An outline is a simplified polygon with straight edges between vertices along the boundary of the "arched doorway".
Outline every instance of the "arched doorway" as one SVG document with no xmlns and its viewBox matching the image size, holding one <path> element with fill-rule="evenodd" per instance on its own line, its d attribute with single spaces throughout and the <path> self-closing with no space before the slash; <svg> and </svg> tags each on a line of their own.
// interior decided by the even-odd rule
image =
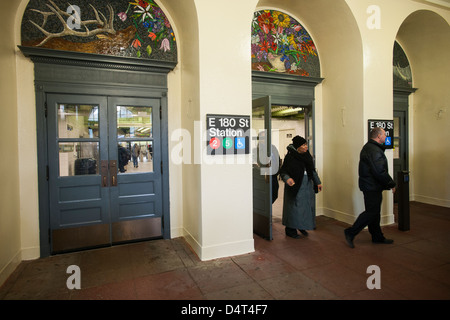
<svg viewBox="0 0 450 320">
<path fill-rule="evenodd" d="M 448 157 L 448 148 L 442 148 L 450 138 L 448 127 L 450 118 L 443 116 L 449 96 L 448 86 L 450 81 L 444 76 L 450 72 L 450 66 L 447 62 L 450 49 L 450 26 L 448 21 L 436 12 L 428 10 L 419 10 L 411 13 L 403 22 L 397 33 L 396 38 L 407 55 L 413 74 L 413 87 L 418 88 L 409 98 L 410 134 L 411 134 L 409 166 L 410 176 L 410 190 L 411 200 L 437 205 L 448 206 L 448 190 L 445 177 L 449 175 L 449 169 L 445 162 Z"/>
<path fill-rule="evenodd" d="M 285 145 L 290 143 L 293 136 L 302 135 L 307 139 L 311 152 L 314 152 L 314 87 L 321 82 L 319 60 L 317 50 L 311 37 L 305 28 L 294 18 L 283 12 L 275 10 L 261 10 L 255 12 L 252 24 L 252 94 L 254 100 L 252 116 L 252 127 L 255 131 L 255 136 L 252 140 L 252 147 L 255 154 L 253 168 L 253 214 L 254 232 L 267 240 L 272 240 L 272 204 L 277 195 L 273 192 L 277 185 L 276 178 L 271 173 L 278 170 L 279 161 L 273 158 L 273 154 L 278 153 L 282 159 L 286 153 Z M 268 161 L 260 160 L 264 158 L 271 159 Z M 260 146 L 264 146 L 266 150 L 261 150 Z M 271 169 L 267 172 L 267 164 Z M 265 141 L 259 141 L 262 136 Z"/>
<path fill-rule="evenodd" d="M 416 89 L 412 87 L 412 76 L 411 67 L 408 59 L 404 51 L 399 43 L 395 40 L 393 51 L 393 82 L 394 86 L 393 91 L 393 109 L 394 131 L 394 149 L 393 156 L 394 162 L 393 179 L 398 184 L 397 178 L 400 171 L 409 171 L 409 95 L 415 91 Z M 398 193 L 394 193 L 394 202 L 398 202 Z"/>
<path fill-rule="evenodd" d="M 176 43 L 170 23 L 154 0 L 142 0 L 134 4 L 127 1 L 94 1 L 77 6 L 68 5 L 62 1 L 31 0 L 25 10 L 22 21 L 22 52 L 34 62 L 36 97 L 40 239 L 41 256 L 138 240 L 170 237 L 168 140 L 167 75 L 175 66 L 177 61 Z"/>
</svg>

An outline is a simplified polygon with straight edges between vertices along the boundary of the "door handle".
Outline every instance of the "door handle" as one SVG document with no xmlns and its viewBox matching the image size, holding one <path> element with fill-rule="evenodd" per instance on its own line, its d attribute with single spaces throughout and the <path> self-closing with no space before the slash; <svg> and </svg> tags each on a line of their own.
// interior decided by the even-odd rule
<svg viewBox="0 0 450 320">
<path fill-rule="evenodd" d="M 115 160 L 110 160 L 109 163 L 109 171 L 111 178 L 111 186 L 115 187 L 116 185 L 117 187 L 117 161 Z"/>
<path fill-rule="evenodd" d="M 101 160 L 101 186 L 104 187 L 108 187 L 108 161 L 106 160 Z"/>
</svg>

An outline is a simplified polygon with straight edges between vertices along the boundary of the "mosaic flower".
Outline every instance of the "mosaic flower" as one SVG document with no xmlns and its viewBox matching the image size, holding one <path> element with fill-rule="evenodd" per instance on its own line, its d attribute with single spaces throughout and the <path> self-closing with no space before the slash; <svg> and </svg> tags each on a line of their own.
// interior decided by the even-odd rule
<svg viewBox="0 0 450 320">
<path fill-rule="evenodd" d="M 290 25 L 290 17 L 287 15 L 278 11 L 273 11 L 272 15 L 273 17 L 273 21 L 276 26 L 279 26 L 283 28 L 288 28 Z"/>
<path fill-rule="evenodd" d="M 137 0 L 129 2 L 129 6 L 126 12 L 119 14 L 119 18 L 125 18 L 129 11 L 134 24 L 138 30 L 145 30 L 145 34 L 140 31 L 136 32 L 135 39 L 142 43 L 152 41 L 147 45 L 145 51 L 149 57 L 154 51 L 153 49 L 157 48 L 164 52 L 170 51 L 172 46 L 175 45 L 175 37 L 171 25 L 169 21 L 159 6 L 152 0 Z M 132 46 L 137 49 L 136 55 L 140 57 L 142 53 L 139 50 L 141 46 L 135 46 L 136 42 L 132 42 Z M 150 39 L 145 41 L 145 38 Z"/>
<path fill-rule="evenodd" d="M 279 11 L 271 10 L 262 10 L 255 13 L 252 22 L 252 27 L 251 50 L 253 66 L 254 70 L 261 70 L 294 73 L 304 75 L 309 75 L 307 71 L 303 70 L 301 66 L 310 57 L 317 56 L 316 48 L 311 38 L 304 28 L 294 19 L 288 15 Z M 277 60 L 282 62 L 284 68 L 280 67 L 279 63 L 276 63 Z"/>
</svg>

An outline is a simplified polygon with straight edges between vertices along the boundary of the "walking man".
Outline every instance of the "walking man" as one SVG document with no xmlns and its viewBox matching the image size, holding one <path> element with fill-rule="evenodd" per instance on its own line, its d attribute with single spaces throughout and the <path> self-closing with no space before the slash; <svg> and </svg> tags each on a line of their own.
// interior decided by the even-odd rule
<svg viewBox="0 0 450 320">
<path fill-rule="evenodd" d="M 372 237 L 372 242 L 389 244 L 393 243 L 393 240 L 385 238 L 381 230 L 380 223 L 380 215 L 382 199 L 382 191 L 391 189 L 395 192 L 395 183 L 388 172 L 388 164 L 387 159 L 384 153 L 385 149 L 384 144 L 386 137 L 386 132 L 381 128 L 373 128 L 369 134 L 369 141 L 365 144 L 360 153 L 359 172 L 359 189 L 363 192 L 364 196 L 365 211 L 360 214 L 352 227 L 345 229 L 345 238 L 350 248 L 354 248 L 353 240 L 356 235 L 367 226 Z"/>
</svg>

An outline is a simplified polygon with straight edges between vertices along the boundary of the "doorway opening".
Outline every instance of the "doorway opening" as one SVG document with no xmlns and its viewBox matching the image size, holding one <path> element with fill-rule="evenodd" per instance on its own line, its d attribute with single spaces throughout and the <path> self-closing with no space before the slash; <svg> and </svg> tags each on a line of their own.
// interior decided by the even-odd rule
<svg viewBox="0 0 450 320">
<path fill-rule="evenodd" d="M 281 160 L 286 155 L 286 147 L 292 142 L 292 138 L 296 135 L 302 135 L 308 142 L 310 152 L 314 155 L 314 94 L 315 86 L 323 80 L 319 78 L 307 78 L 289 75 L 277 74 L 271 74 L 263 72 L 253 71 L 253 87 L 252 128 L 256 134 L 252 137 L 253 163 L 253 229 L 254 233 L 268 240 L 272 240 L 272 227 L 273 201 L 277 196 L 274 190 L 277 186 L 273 173 L 281 164 L 273 166 L 278 161 L 273 159 L 274 152 L 271 150 L 275 149 Z M 279 207 L 283 197 L 278 197 L 277 208 L 277 215 L 281 214 Z M 278 189 L 283 188 L 279 180 Z"/>
<path fill-rule="evenodd" d="M 170 238 L 168 127 L 167 74 L 175 67 L 176 63 L 153 61 L 140 61 L 111 56 L 104 62 L 98 55 L 56 52 L 52 50 L 21 47 L 22 52 L 34 62 L 35 80 L 38 159 L 39 218 L 41 257 L 59 253 L 157 238 Z"/>
</svg>

